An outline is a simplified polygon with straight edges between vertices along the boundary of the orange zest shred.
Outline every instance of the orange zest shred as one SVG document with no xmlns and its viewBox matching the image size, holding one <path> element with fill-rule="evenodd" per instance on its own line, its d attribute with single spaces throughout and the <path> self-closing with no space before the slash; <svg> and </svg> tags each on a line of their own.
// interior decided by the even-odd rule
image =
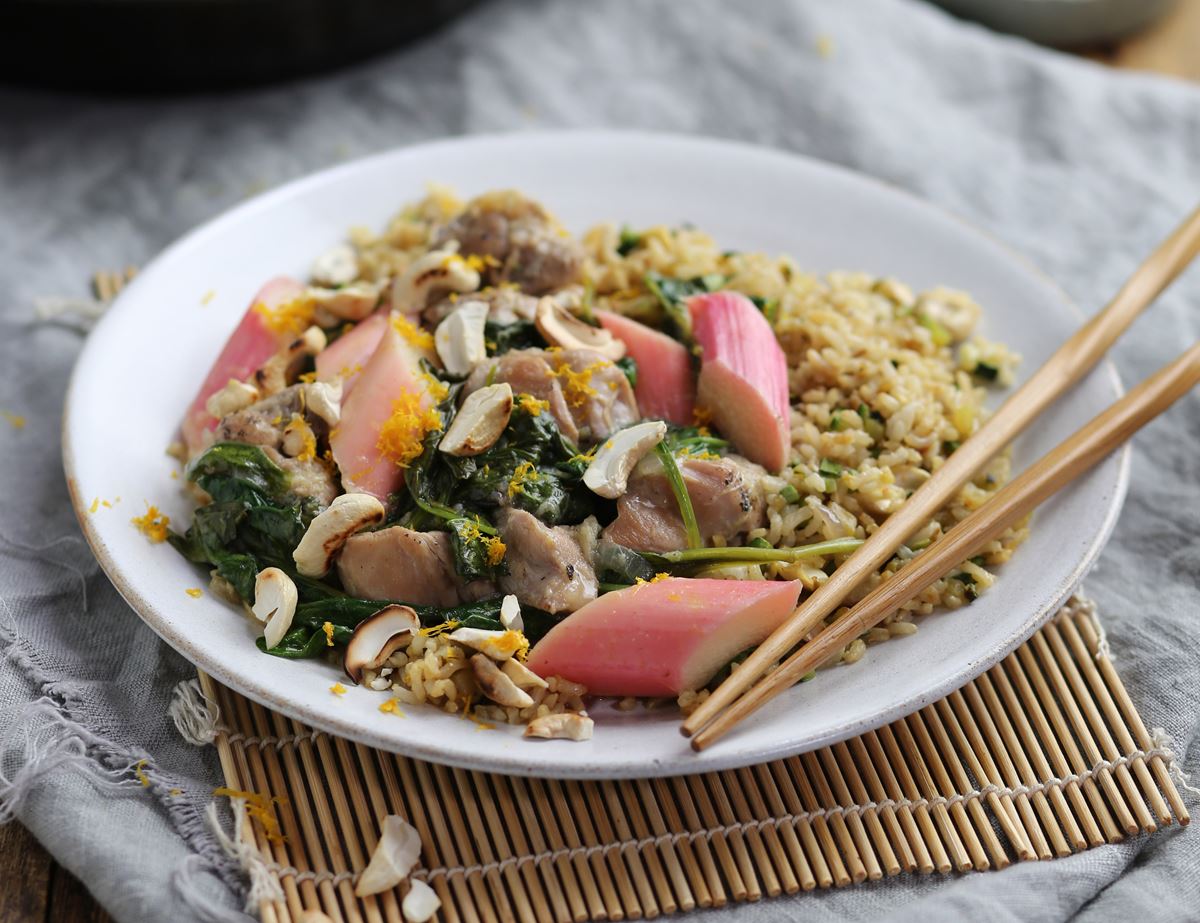
<svg viewBox="0 0 1200 923">
<path fill-rule="evenodd" d="M 571 406 L 580 407 L 585 403 L 588 397 L 596 396 L 597 392 L 591 381 L 594 372 L 611 364 L 604 360 L 599 360 L 584 368 L 577 371 L 567 362 L 560 363 L 553 373 L 562 381 L 563 395 Z"/>
<path fill-rule="evenodd" d="M 0 415 L 16 430 L 21 430 L 25 428 L 27 421 L 25 417 L 21 415 L 5 410 L 6 411 L 0 411 Z"/>
<path fill-rule="evenodd" d="M 421 378 L 425 386 L 426 393 L 436 402 L 441 402 L 449 395 L 449 386 L 443 382 L 426 373 L 422 373 Z"/>
<path fill-rule="evenodd" d="M 472 254 L 461 258 L 467 267 L 477 272 L 481 272 L 488 267 L 498 267 L 502 264 L 495 256 L 489 255 Z"/>
<path fill-rule="evenodd" d="M 144 788 L 150 786 L 150 780 L 144 770 L 147 763 L 147 759 L 140 759 L 133 768 L 135 776 Z"/>
<path fill-rule="evenodd" d="M 692 421 L 693 425 L 700 427 L 704 427 L 711 423 L 712 417 L 712 411 L 708 408 L 698 405 L 693 408 Z"/>
<path fill-rule="evenodd" d="M 549 401 L 539 399 L 528 393 L 523 392 L 517 395 L 516 406 L 527 414 L 532 417 L 538 417 L 542 412 L 548 411 L 550 406 Z"/>
<path fill-rule="evenodd" d="M 504 560 L 507 549 L 505 543 L 497 536 L 483 536 L 481 540 L 487 548 L 487 562 L 489 566 L 497 566 Z"/>
<path fill-rule="evenodd" d="M 399 699 L 391 698 L 384 702 L 379 706 L 379 710 L 384 713 L 391 714 L 401 718 L 406 717 L 404 713 L 399 707 Z"/>
<path fill-rule="evenodd" d="M 434 338 L 432 334 L 418 327 L 401 314 L 396 313 L 391 316 L 391 325 L 407 343 L 416 348 L 427 351 L 434 349 Z"/>
<path fill-rule="evenodd" d="M 281 796 L 272 797 L 261 793 L 233 789 L 225 787 L 218 787 L 212 792 L 215 797 L 225 797 L 244 800 L 247 815 L 259 824 L 268 841 L 276 843 L 286 843 L 286 837 L 282 834 L 272 804 L 286 804 L 287 799 Z"/>
<path fill-rule="evenodd" d="M 586 452 L 575 455 L 571 457 L 570 462 L 581 462 L 590 463 L 594 458 L 595 454 L 599 447 L 598 445 L 593 447 Z"/>
<path fill-rule="evenodd" d="M 509 498 L 515 497 L 517 493 L 525 493 L 524 484 L 537 480 L 539 476 L 536 468 L 531 461 L 523 461 L 515 469 L 509 483 L 507 490 Z"/>
<path fill-rule="evenodd" d="M 98 511 L 100 502 L 98 497 L 93 499 L 93 500 L 88 509 L 89 514 L 94 514 Z"/>
<path fill-rule="evenodd" d="M 203 594 L 202 588 L 194 587 L 192 588 L 186 588 L 184 591 L 190 598 L 201 598 Z"/>
<path fill-rule="evenodd" d="M 343 696 L 347 691 L 346 687 L 338 681 L 329 687 L 329 691 L 336 696 Z"/>
<path fill-rule="evenodd" d="M 432 406 L 424 406 L 424 395 L 406 391 L 392 403 L 392 414 L 381 426 L 377 443 L 380 452 L 400 467 L 406 468 L 422 454 L 425 437 L 431 432 L 442 430 L 442 418 Z"/>
<path fill-rule="evenodd" d="M 302 442 L 301 451 L 295 456 L 298 461 L 307 461 L 312 460 L 316 457 L 317 443 L 315 435 L 312 429 L 301 414 L 293 412 L 284 430 L 285 435 L 295 432 L 300 434 Z"/>
<path fill-rule="evenodd" d="M 168 535 L 169 517 L 158 510 L 156 506 L 147 503 L 147 513 L 143 516 L 131 519 L 132 524 L 153 543 L 160 543 L 166 540 Z"/>
<path fill-rule="evenodd" d="M 298 336 L 312 324 L 316 304 L 309 298 L 299 297 L 271 309 L 261 302 L 256 303 L 253 310 L 263 318 L 265 326 L 278 336 Z"/>
<path fill-rule="evenodd" d="M 479 541 L 486 550 L 486 560 L 489 566 L 497 566 L 503 561 L 507 550 L 505 543 L 497 536 L 485 535 L 476 525 L 468 522 L 461 527 L 460 534 L 462 541 L 467 542 Z"/>
<path fill-rule="evenodd" d="M 326 644 L 329 648 L 334 646 L 333 635 L 334 637 L 334 625 L 329 621 L 325 621 L 322 625 L 322 629 L 325 635 L 326 640 Z"/>
</svg>

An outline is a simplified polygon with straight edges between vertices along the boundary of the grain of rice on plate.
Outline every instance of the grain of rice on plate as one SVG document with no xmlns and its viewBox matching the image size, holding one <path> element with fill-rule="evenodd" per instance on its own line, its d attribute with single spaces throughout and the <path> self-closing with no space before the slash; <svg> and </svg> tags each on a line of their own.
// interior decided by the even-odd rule
<svg viewBox="0 0 1200 923">
<path fill-rule="evenodd" d="M 761 475 L 763 509 L 753 528 L 702 537 L 707 544 L 789 548 L 842 539 L 864 539 L 944 462 L 984 419 L 987 387 L 1010 385 L 1018 356 L 975 333 L 983 311 L 967 294 L 942 288 L 916 294 L 898 280 L 840 271 L 820 279 L 802 271 L 793 257 L 725 251 L 704 231 L 688 227 L 633 229 L 603 223 L 585 232 L 565 262 L 554 241 L 574 241 L 546 211 L 513 191 L 490 192 L 467 204 L 445 187 L 431 186 L 426 198 L 405 208 L 381 233 L 359 228 L 350 232 L 355 276 L 388 305 L 393 282 L 434 249 L 477 278 L 478 291 L 462 287 L 421 304 L 397 328 L 411 343 L 418 334 L 431 346 L 433 329 L 454 312 L 459 298 L 481 297 L 504 314 L 504 300 L 548 295 L 566 310 L 589 319 L 591 310 L 606 309 L 660 328 L 672 308 L 663 286 L 699 293 L 729 290 L 748 297 L 766 318 L 783 351 L 790 405 L 790 456 L 781 471 Z M 427 704 L 486 723 L 527 724 L 536 719 L 586 721 L 584 686 L 555 675 L 539 679 L 521 666 L 524 652 L 503 669 L 516 680 L 504 695 L 485 695 L 494 666 L 475 661 L 482 655 L 451 637 L 454 624 L 428 624 L 361 678 L 365 686 L 389 694 L 383 710 Z M 965 605 L 995 581 L 989 569 L 1006 561 L 1028 532 L 1021 523 L 845 648 L 835 662 L 854 663 L 868 645 L 915 632 L 914 616 Z M 522 239 L 523 254 L 559 281 L 522 292 L 510 281 L 486 287 L 486 277 L 502 278 L 500 260 L 446 237 L 447 226 L 464 216 L 492 212 L 512 221 L 513 238 L 532 227 L 546 247 Z M 998 456 L 849 600 L 855 602 L 989 498 L 1010 476 L 1009 456 Z M 703 575 L 754 581 L 791 579 L 812 592 L 846 558 L 845 554 L 793 563 L 741 564 L 711 568 Z M 559 518 L 581 548 L 595 542 L 599 523 Z M 588 378 L 602 363 L 568 374 L 579 395 L 597 395 Z M 685 688 L 677 703 L 687 713 L 708 695 L 706 689 Z M 517 473 L 492 517 L 500 524 L 510 515 Z M 520 412 L 535 416 L 549 404 L 516 394 Z M 504 543 L 474 531 L 491 552 L 507 553 Z M 708 409 L 697 405 L 695 423 L 707 439 Z M 418 433 L 428 455 L 437 420 Z M 438 529 L 418 509 L 413 529 Z M 527 336 L 537 336 L 531 317 L 519 313 Z M 552 341 L 537 353 L 554 363 Z M 636 699 L 623 696 L 619 708 L 635 707 Z M 501 352 L 489 339 L 487 361 Z M 625 383 L 619 377 L 608 384 L 615 391 Z M 584 733 L 577 726 L 559 736 Z M 334 627 L 326 623 L 330 646 Z"/>
</svg>

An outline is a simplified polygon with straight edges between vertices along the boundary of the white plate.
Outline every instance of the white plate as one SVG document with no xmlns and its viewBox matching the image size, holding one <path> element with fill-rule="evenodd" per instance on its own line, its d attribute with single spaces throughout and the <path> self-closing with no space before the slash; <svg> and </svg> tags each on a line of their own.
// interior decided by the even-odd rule
<svg viewBox="0 0 1200 923">
<path fill-rule="evenodd" d="M 256 650 L 254 627 L 240 612 L 208 595 L 192 600 L 183 589 L 205 584 L 205 576 L 166 545 L 150 545 L 129 523 L 150 501 L 169 511 L 174 523 L 187 523 L 188 508 L 164 451 L 208 366 L 259 284 L 279 272 L 305 277 L 313 259 L 355 224 L 379 227 L 430 180 L 449 183 L 468 196 L 495 187 L 517 187 L 546 203 L 574 232 L 607 218 L 635 226 L 691 221 L 729 248 L 791 254 L 811 270 L 856 269 L 898 276 L 919 290 L 941 283 L 971 291 L 987 310 L 984 331 L 1024 354 L 1024 374 L 1037 367 L 1082 319 L 1063 294 L 1022 260 L 951 216 L 870 179 L 796 156 L 722 142 L 645 134 L 565 133 L 477 137 L 402 149 L 329 170 L 262 195 L 189 234 L 142 271 L 93 332 L 72 379 L 64 425 L 64 465 L 83 528 L 106 572 L 130 604 L 166 642 L 217 679 L 268 706 L 312 725 L 368 744 L 425 759 L 510 773 L 583 778 L 664 775 L 743 765 L 791 754 L 858 734 L 937 700 L 1009 653 L 1052 614 L 1092 564 L 1115 521 L 1126 484 L 1126 457 L 1112 457 L 1039 511 L 1031 538 L 1001 570 L 996 586 L 966 609 L 925 618 L 917 635 L 872 648 L 856 667 L 830 670 L 771 704 L 718 746 L 695 756 L 677 731 L 675 713 L 597 709 L 593 741 L 524 742 L 512 728 L 486 731 L 432 709 L 408 708 L 405 719 L 379 712 L 380 694 L 356 688 L 340 699 L 328 691 L 340 675 L 325 662 L 274 659 Z M 1120 390 L 1114 370 L 1107 365 L 1089 376 L 1017 443 L 1015 460 L 1022 468 L 1111 402 Z M 88 513 L 94 497 L 120 503 Z"/>
</svg>

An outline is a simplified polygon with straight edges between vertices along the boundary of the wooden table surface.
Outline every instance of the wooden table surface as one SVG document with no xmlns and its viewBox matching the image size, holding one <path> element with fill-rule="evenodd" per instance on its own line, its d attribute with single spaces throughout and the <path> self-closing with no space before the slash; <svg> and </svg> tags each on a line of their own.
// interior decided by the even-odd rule
<svg viewBox="0 0 1200 923">
<path fill-rule="evenodd" d="M 0 828 L 0 923 L 110 923 L 111 919 L 93 900 L 78 880 L 54 861 L 18 822 Z M 1200 82 L 1200 0 L 1179 0 L 1178 5 L 1163 19 L 1146 30 L 1114 46 L 1081 51 L 1086 57 L 1118 67 L 1156 72 Z"/>
</svg>

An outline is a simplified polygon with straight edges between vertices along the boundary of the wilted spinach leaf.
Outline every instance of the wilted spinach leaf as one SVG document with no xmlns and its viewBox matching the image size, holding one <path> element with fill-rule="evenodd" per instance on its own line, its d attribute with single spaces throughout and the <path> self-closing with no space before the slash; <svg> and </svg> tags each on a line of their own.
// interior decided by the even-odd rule
<svg viewBox="0 0 1200 923">
<path fill-rule="evenodd" d="M 344 597 L 300 604 L 293 619 L 291 630 L 275 648 L 267 649 L 261 638 L 257 641 L 260 649 L 273 655 L 290 658 L 300 658 L 320 656 L 331 648 L 323 625 L 329 621 L 333 630 L 333 647 L 339 648 L 348 643 L 355 627 L 364 619 L 388 605 L 396 604 L 409 605 L 417 614 L 423 626 L 429 628 L 449 623 L 458 626 L 500 631 L 503 627 L 499 617 L 502 596 L 494 597 L 453 607 L 418 605 L 390 600 L 367 600 Z M 532 645 L 541 639 L 562 617 L 528 606 L 522 606 L 524 633 Z"/>
<path fill-rule="evenodd" d="M 245 601 L 252 602 L 255 577 L 264 566 L 278 566 L 295 578 L 302 598 L 318 598 L 336 591 L 295 575 L 291 554 L 320 508 L 315 500 L 290 494 L 288 474 L 268 458 L 260 447 L 237 443 L 217 443 L 188 465 L 187 477 L 212 497 L 212 503 L 196 509 L 191 526 L 183 536 L 173 533 L 168 537 L 174 547 L 192 562 L 214 565 L 219 575 L 228 581 Z"/>
<path fill-rule="evenodd" d="M 655 272 L 648 272 L 643 279 L 648 289 L 657 297 L 666 313 L 669 324 L 667 332 L 683 342 L 690 344 L 692 340 L 691 318 L 686 305 L 687 299 L 694 295 L 718 291 L 729 281 L 724 275 L 714 273 L 687 279 L 667 277 Z"/>
<path fill-rule="evenodd" d="M 629 383 L 631 388 L 636 388 L 638 380 L 638 366 L 636 360 L 629 356 L 625 356 L 615 361 L 615 365 L 623 372 Z"/>
<path fill-rule="evenodd" d="M 538 331 L 533 321 L 525 320 L 518 320 L 512 323 L 504 324 L 488 321 L 485 325 L 485 341 L 490 356 L 497 356 L 514 349 L 543 348 L 548 344 Z"/>
</svg>

